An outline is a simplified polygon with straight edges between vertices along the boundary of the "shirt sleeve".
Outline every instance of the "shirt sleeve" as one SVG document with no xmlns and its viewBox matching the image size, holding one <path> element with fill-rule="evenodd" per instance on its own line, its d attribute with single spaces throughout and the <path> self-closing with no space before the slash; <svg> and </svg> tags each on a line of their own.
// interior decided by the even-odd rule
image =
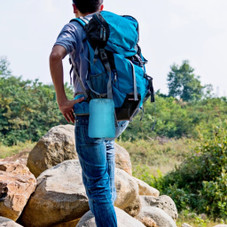
<svg viewBox="0 0 227 227">
<path fill-rule="evenodd" d="M 79 43 L 78 40 L 78 30 L 76 26 L 71 23 L 69 23 L 65 25 L 61 31 L 54 45 L 60 45 L 64 47 L 66 49 L 67 53 L 68 54 L 76 50 L 77 44 Z"/>
</svg>

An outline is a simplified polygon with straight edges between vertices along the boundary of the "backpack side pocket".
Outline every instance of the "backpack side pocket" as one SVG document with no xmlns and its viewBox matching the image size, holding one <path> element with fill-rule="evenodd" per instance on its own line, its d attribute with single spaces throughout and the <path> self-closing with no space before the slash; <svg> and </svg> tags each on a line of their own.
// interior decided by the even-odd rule
<svg viewBox="0 0 227 227">
<path fill-rule="evenodd" d="M 93 96 L 97 98 L 99 97 L 100 98 L 105 97 L 107 92 L 107 82 L 106 77 L 107 77 L 105 72 L 94 75 L 90 74 L 87 81 L 86 81 L 88 86 L 91 91 Z"/>
</svg>

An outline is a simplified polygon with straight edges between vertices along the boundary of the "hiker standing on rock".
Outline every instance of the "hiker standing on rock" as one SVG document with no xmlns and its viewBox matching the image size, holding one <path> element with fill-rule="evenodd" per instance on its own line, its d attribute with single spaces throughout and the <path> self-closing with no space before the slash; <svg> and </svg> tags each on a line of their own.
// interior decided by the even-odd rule
<svg viewBox="0 0 227 227">
<path fill-rule="evenodd" d="M 108 140 L 97 138 L 92 138 L 88 137 L 88 126 L 89 120 L 87 99 L 81 96 L 88 88 L 86 81 L 86 76 L 89 69 L 89 64 L 88 60 L 89 52 L 87 44 L 84 40 L 86 39 L 86 34 L 84 28 L 76 21 L 72 21 L 64 26 L 64 27 L 60 33 L 50 55 L 50 69 L 57 96 L 57 100 L 60 110 L 68 122 L 76 122 L 75 132 L 76 142 L 76 148 L 82 169 L 82 173 L 83 181 L 89 201 L 89 206 L 95 217 L 96 225 L 99 227 L 117 227 L 117 221 L 114 206 L 114 202 L 116 198 L 116 192 L 114 180 L 115 161 L 114 140 Z M 73 11 L 77 18 L 82 17 L 83 20 L 88 21 L 91 19 L 93 13 L 103 10 L 103 0 L 73 0 Z M 65 93 L 63 75 L 63 68 L 62 59 L 68 54 L 69 54 L 74 65 L 74 73 L 78 73 L 79 77 L 74 77 L 73 81 L 75 93 L 75 100 L 68 100 Z M 116 130 L 116 137 L 120 135 L 128 125 L 128 121 L 119 121 Z M 76 120 L 74 117 L 75 104 L 80 109 L 79 113 L 75 112 Z"/>
</svg>

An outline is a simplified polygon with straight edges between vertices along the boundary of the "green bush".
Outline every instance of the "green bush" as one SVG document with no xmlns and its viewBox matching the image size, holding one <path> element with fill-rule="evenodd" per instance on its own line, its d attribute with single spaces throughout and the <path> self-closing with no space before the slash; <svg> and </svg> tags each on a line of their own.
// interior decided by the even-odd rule
<svg viewBox="0 0 227 227">
<path fill-rule="evenodd" d="M 10 71 L 7 70 L 7 65 L 5 61 L 1 60 L 0 63 L 0 130 L 0 143 L 7 145 L 12 145 L 29 140 L 36 141 L 48 131 L 52 127 L 61 124 L 65 124 L 66 122 L 59 110 L 56 102 L 55 91 L 53 85 L 45 85 L 37 80 L 33 81 L 28 80 L 24 81 L 21 77 L 15 77 L 11 75 Z M 70 87 L 65 85 L 67 95 L 72 99 L 72 91 Z"/>
<path fill-rule="evenodd" d="M 157 137 L 180 138 L 182 137 L 197 138 L 202 135 L 204 137 L 209 138 L 212 134 L 212 130 L 213 126 L 218 126 L 222 125 L 223 127 L 227 128 L 227 98 L 208 98 L 195 102 L 185 102 L 176 99 L 172 97 L 163 97 L 156 94 L 156 103 L 151 103 L 147 101 L 144 106 L 144 115 L 141 111 L 130 124 L 125 133 L 120 137 L 124 141 L 134 141 L 140 139 L 150 140 L 152 138 Z"/>
<path fill-rule="evenodd" d="M 27 80 L 23 81 L 21 77 L 14 77 L 8 68 L 9 64 L 6 59 L 0 58 L 0 142 L 10 145 L 16 144 L 19 141 L 23 142 L 27 140 L 36 141 L 52 127 L 59 124 L 66 123 L 57 106 L 54 89 L 53 85 L 47 85 L 43 84 L 37 80 L 33 81 Z M 185 102 L 172 97 L 168 97 L 158 93 L 156 96 L 156 103 L 146 102 L 144 106 L 144 113 L 141 111 L 130 124 L 125 132 L 120 139 L 123 141 L 134 141 L 142 139 L 149 141 L 156 137 L 180 138 L 184 137 L 191 138 L 196 138 L 202 134 L 206 139 L 210 137 L 212 133 L 212 129 L 214 125 L 218 126 L 225 122 L 225 128 L 227 128 L 227 98 L 216 98 L 208 97 L 198 101 Z M 72 91 L 70 87 L 65 85 L 67 97 L 72 98 Z"/>
<path fill-rule="evenodd" d="M 183 136 L 190 136 L 193 129 L 192 118 L 188 117 L 188 113 L 186 107 L 186 103 L 179 102 L 175 98 L 171 97 L 166 97 L 156 96 L 156 102 L 151 104 L 148 100 L 144 106 L 144 114 L 140 113 L 131 123 L 122 137 L 123 140 L 130 140 L 132 141 L 138 139 L 150 139 L 158 136 L 163 137 L 167 137 L 171 138 L 175 137 L 179 138 Z"/>
<path fill-rule="evenodd" d="M 192 156 L 188 158 L 176 169 L 163 177 L 155 178 L 154 179 L 151 184 L 159 189 L 163 193 L 170 195 L 176 203 L 179 210 L 190 209 L 194 210 L 199 213 L 205 213 L 215 218 L 219 217 L 220 218 L 227 219 L 227 176 L 226 172 L 227 168 L 227 130 L 223 128 L 221 129 L 216 129 L 212 138 L 204 140 L 197 148 Z"/>
</svg>

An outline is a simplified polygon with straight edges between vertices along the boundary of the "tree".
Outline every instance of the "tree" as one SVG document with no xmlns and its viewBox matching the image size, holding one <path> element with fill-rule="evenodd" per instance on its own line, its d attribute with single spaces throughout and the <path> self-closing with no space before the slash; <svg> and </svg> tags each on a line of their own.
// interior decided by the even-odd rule
<svg viewBox="0 0 227 227">
<path fill-rule="evenodd" d="M 169 91 L 169 96 L 170 96 L 183 99 L 185 101 L 190 101 L 197 100 L 201 99 L 202 95 L 203 87 L 200 82 L 199 77 L 194 75 L 194 69 L 190 66 L 188 61 L 184 60 L 181 66 L 179 66 L 175 64 L 171 66 L 171 73 L 170 71 L 167 78 Z"/>
<path fill-rule="evenodd" d="M 0 76 L 6 76 L 10 74 L 11 73 L 9 69 L 8 70 L 9 62 L 8 63 L 7 58 L 4 57 L 0 57 Z"/>
<path fill-rule="evenodd" d="M 38 81 L 38 79 L 33 81 L 29 80 L 24 80 L 20 77 L 16 77 L 12 75 L 8 68 L 9 62 L 4 58 L 0 58 L 0 142 L 9 145 L 17 144 L 19 141 L 24 142 L 27 140 L 37 141 L 42 136 L 52 127 L 61 124 L 65 124 L 66 122 L 58 107 L 55 96 L 55 91 L 53 85 L 46 85 Z M 65 83 L 65 90 L 68 98 L 73 98 L 73 93 L 71 88 Z"/>
</svg>

